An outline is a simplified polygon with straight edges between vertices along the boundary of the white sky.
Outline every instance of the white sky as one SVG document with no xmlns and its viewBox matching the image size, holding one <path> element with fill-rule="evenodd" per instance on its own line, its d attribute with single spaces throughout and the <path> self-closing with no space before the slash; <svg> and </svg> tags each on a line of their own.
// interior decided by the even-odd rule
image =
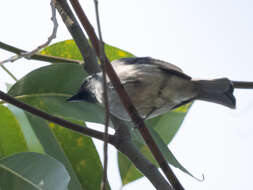
<svg viewBox="0 0 253 190">
<path fill-rule="evenodd" d="M 228 77 L 233 80 L 253 81 L 252 71 L 253 67 L 253 23 L 253 1 L 247 0 L 236 1 L 232 0 L 191 0 L 169 1 L 161 0 L 138 0 L 118 1 L 109 0 L 100 2 L 100 8 L 103 36 L 105 42 L 129 51 L 138 56 L 149 56 L 170 62 L 177 65 L 194 78 L 205 78 Z M 177 170 L 175 172 L 186 189 L 202 190 L 225 189 L 236 190 L 240 189 L 251 190 L 253 151 L 252 147 L 253 141 L 252 113 L 253 109 L 253 91 L 247 90 L 235 90 L 235 95 L 237 99 L 237 110 L 232 110 L 212 103 L 200 102 L 195 102 L 181 129 L 170 145 L 171 149 L 182 164 L 195 175 L 199 177 L 204 174 L 206 178 L 204 182 L 199 182 Z M 4 42 L 29 51 L 46 40 L 51 30 L 49 0 L 34 1 L 30 0 L 20 1 L 9 0 L 1 3 L 0 12 L 1 23 L 0 40 Z M 21 61 L 5 64 L 16 76 L 21 77 L 30 70 L 43 65 L 36 61 L 19 60 Z M 110 158 L 109 180 L 113 190 L 121 186 L 115 161 L 116 151 L 111 147 Z M 124 190 L 143 188 L 150 190 L 155 188 L 144 178 L 126 186 Z M 54 42 L 71 38 L 58 16 L 60 25 L 57 38 Z M 94 17 L 93 0 L 88 0 L 83 6 L 94 23 Z M 13 82 L 7 74 L 0 70 L 0 89 L 5 89 L 4 82 Z M 0 60 L 6 59 L 10 54 L 0 50 Z"/>
</svg>

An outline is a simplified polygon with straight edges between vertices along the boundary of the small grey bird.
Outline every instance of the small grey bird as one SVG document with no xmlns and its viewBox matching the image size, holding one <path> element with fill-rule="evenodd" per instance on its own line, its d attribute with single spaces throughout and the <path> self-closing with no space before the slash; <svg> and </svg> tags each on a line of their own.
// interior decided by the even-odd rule
<svg viewBox="0 0 253 190">
<path fill-rule="evenodd" d="M 116 60 L 111 63 L 117 74 L 121 82 L 140 115 L 145 119 L 151 118 L 165 113 L 169 111 L 194 100 L 203 100 L 216 103 L 221 104 L 230 108 L 235 108 L 236 101 L 233 92 L 234 88 L 232 83 L 228 78 L 223 78 L 212 80 L 195 80 L 183 73 L 181 69 L 174 65 L 166 62 L 147 57 L 140 57 L 136 58 L 124 58 Z M 87 77 L 77 93 L 75 95 L 68 99 L 68 101 L 81 101 L 98 102 L 103 103 L 103 91 L 102 72 Z M 109 107 L 110 113 L 123 120 L 131 121 L 131 120 L 128 114 L 125 110 L 117 93 L 107 77 Z"/>
</svg>

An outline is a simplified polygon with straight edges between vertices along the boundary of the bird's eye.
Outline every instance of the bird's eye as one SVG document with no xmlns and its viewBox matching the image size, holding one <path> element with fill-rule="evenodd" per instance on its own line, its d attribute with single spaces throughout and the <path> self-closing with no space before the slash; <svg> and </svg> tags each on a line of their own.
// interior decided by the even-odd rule
<svg viewBox="0 0 253 190">
<path fill-rule="evenodd" d="M 89 80 L 85 79 L 81 86 L 82 87 L 83 87 L 87 86 L 88 82 L 88 81 Z"/>
<path fill-rule="evenodd" d="M 83 87 L 87 86 L 92 78 L 92 76 L 87 76 L 84 80 L 82 86 Z"/>
</svg>

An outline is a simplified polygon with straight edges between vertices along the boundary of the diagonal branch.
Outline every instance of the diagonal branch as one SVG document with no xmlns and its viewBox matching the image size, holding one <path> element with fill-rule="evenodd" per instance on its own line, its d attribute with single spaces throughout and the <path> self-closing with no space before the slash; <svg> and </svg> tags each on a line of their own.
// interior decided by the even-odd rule
<svg viewBox="0 0 253 190">
<path fill-rule="evenodd" d="M 63 20 L 67 20 L 66 18 L 72 17 L 73 15 L 70 8 L 69 8 L 67 3 L 66 0 L 55 0 L 56 7 L 61 16 L 62 16 Z M 76 30 L 80 31 L 79 25 L 76 25 L 76 28 L 72 28 L 72 30 L 69 29 L 70 33 L 78 33 L 74 30 Z M 154 172 L 154 175 L 160 175 L 162 179 L 163 177 L 157 169 L 157 172 Z M 146 169 L 144 168 L 148 165 L 142 164 L 143 168 L 138 168 L 142 171 Z M 162 182 L 159 181 L 157 182 L 153 182 L 157 184 L 156 186 L 160 186 L 158 185 Z M 65 21 L 64 21 L 66 26 L 69 28 L 68 23 Z M 163 188 L 161 189 L 168 189 L 170 190 L 170 188 L 169 188 L 162 186 Z M 164 183 L 168 185 L 167 181 L 164 178 Z M 73 37 L 76 42 L 75 35 L 71 34 Z M 113 139 L 117 138 L 117 136 L 115 134 Z M 79 35 L 81 36 L 81 38 L 86 36 L 83 35 Z M 153 181 L 157 179 L 154 176 Z M 115 142 L 111 144 L 113 144 L 117 143 L 117 141 Z M 91 28 L 94 32 L 92 25 Z M 73 20 L 75 20 L 74 17 Z M 133 160 L 132 160 L 133 162 L 135 161 Z M 78 37 L 77 39 L 79 39 Z M 144 161 L 143 163 L 145 163 Z"/>
<path fill-rule="evenodd" d="M 157 190 L 174 190 L 171 186 L 161 174 L 156 166 L 151 163 L 139 150 L 136 146 L 131 139 L 131 137 L 130 132 L 128 126 L 123 122 L 125 121 L 120 120 L 113 116 L 111 116 L 111 118 L 112 122 L 115 127 L 116 132 L 114 136 L 114 146 L 122 153 L 131 161 L 133 162 L 136 167 L 137 168 L 143 173 L 145 177 L 147 177 Z"/>
<path fill-rule="evenodd" d="M 160 173 L 158 169 L 145 158 L 133 144 L 132 142 L 128 142 L 129 134 L 129 130 L 128 132 L 127 126 L 123 126 L 121 122 L 115 118 L 113 120 L 114 126 L 118 126 L 117 133 L 120 135 L 108 135 L 108 142 L 113 145 L 123 153 L 131 160 L 135 163 L 137 168 L 148 178 L 157 189 L 162 190 L 167 189 L 172 190 L 167 182 Z M 76 124 L 70 122 L 55 116 L 46 113 L 38 109 L 24 103 L 16 99 L 1 91 L 0 92 L 0 99 L 4 100 L 4 101 L 22 109 L 32 114 L 42 118 L 60 125 L 62 127 L 67 128 L 78 133 L 92 137 L 104 141 L 104 133 Z"/>
<path fill-rule="evenodd" d="M 56 10 L 54 5 L 54 1 L 52 0 L 51 1 L 50 3 L 52 15 L 51 20 L 53 23 L 53 29 L 51 35 L 49 36 L 47 41 L 40 45 L 38 47 L 31 51 L 26 53 L 22 54 L 22 56 L 28 58 L 29 60 L 31 56 L 38 52 L 43 48 L 49 45 L 52 41 L 52 40 L 56 38 L 57 31 L 58 27 L 58 23 L 56 17 Z"/>
<path fill-rule="evenodd" d="M 183 190 L 183 187 L 177 178 L 168 164 L 162 153 L 159 149 L 150 133 L 145 125 L 143 120 L 138 113 L 121 83 L 116 73 L 110 63 L 107 57 L 105 55 L 105 63 L 106 71 L 111 82 L 113 86 L 117 92 L 126 110 L 134 123 L 137 127 L 144 139 L 147 145 L 151 151 L 167 178 L 175 189 L 176 190 Z M 83 11 L 78 1 L 79 0 L 70 0 L 71 3 L 76 13 L 87 33 L 96 52 L 98 57 L 100 58 L 101 54 L 99 50 L 99 42 L 93 28 L 84 12 Z M 56 0 L 59 4 L 63 2 L 63 0 Z"/>
<path fill-rule="evenodd" d="M 53 0 L 56 8 L 68 30 L 73 38 L 79 49 L 85 63 L 84 65 L 84 69 L 90 74 L 95 73 L 101 71 L 97 62 L 96 55 L 93 49 L 89 44 L 89 43 L 80 26 L 75 17 L 66 0 L 62 1 L 57 0 Z"/>
<path fill-rule="evenodd" d="M 31 59 L 53 63 L 60 63 L 64 62 L 69 63 L 74 63 L 81 64 L 81 61 L 77 60 L 64 58 L 55 56 L 44 55 L 39 53 L 35 53 L 29 58 Z M 27 51 L 23 50 L 7 44 L 2 42 L 0 42 L 0 48 L 10 52 L 15 53 L 15 54 L 20 55 L 24 53 L 27 53 Z"/>
<path fill-rule="evenodd" d="M 84 135 L 96 138 L 100 140 L 104 140 L 104 133 L 85 127 L 68 121 L 58 117 L 52 115 L 38 109 L 22 102 L 10 96 L 2 91 L 0 91 L 0 99 L 5 100 L 3 101 L 7 102 L 32 114 L 57 124 L 63 127 L 79 133 Z M 109 143 L 113 142 L 113 137 L 112 135 L 108 135 L 108 141 Z"/>
<path fill-rule="evenodd" d="M 0 65 L 3 70 L 15 81 L 19 80 L 7 69 L 4 65 Z"/>
</svg>

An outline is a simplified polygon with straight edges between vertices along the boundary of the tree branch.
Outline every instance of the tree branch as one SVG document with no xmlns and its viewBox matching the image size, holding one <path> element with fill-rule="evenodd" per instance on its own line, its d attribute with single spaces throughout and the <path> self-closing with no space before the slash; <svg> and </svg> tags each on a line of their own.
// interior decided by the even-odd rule
<svg viewBox="0 0 253 190">
<path fill-rule="evenodd" d="M 90 74 L 92 74 L 100 71 L 99 65 L 98 65 L 95 53 L 93 49 L 89 44 L 89 43 L 75 17 L 66 0 L 54 0 L 55 6 L 59 13 L 66 26 L 73 38 L 78 47 L 85 62 L 84 67 L 85 70 Z"/>
<path fill-rule="evenodd" d="M 232 81 L 232 82 L 234 86 L 234 88 L 243 89 L 253 89 L 253 82 L 238 81 Z"/>
<path fill-rule="evenodd" d="M 53 63 L 60 63 L 64 62 L 69 63 L 74 63 L 81 64 L 82 62 L 78 60 L 70 59 L 54 56 L 43 55 L 39 53 L 36 53 L 29 58 L 35 60 L 48 62 Z M 24 50 L 23 50 L 7 44 L 2 42 L 0 42 L 0 48 L 5 50 L 16 54 L 18 55 L 28 52 Z"/>
<path fill-rule="evenodd" d="M 7 69 L 4 65 L 0 65 L 3 70 L 10 75 L 11 78 L 13 78 L 13 80 L 17 81 L 18 79 Z"/>
<path fill-rule="evenodd" d="M 51 34 L 48 38 L 48 40 L 44 43 L 38 46 L 38 47 L 31 51 L 26 53 L 21 54 L 21 56 L 28 58 L 28 59 L 33 55 L 38 52 L 43 48 L 49 45 L 56 36 L 58 27 L 58 23 L 56 17 L 56 10 L 54 5 L 54 1 L 52 0 L 51 1 L 50 3 L 52 15 L 51 20 L 53 23 L 53 29 Z"/>
<path fill-rule="evenodd" d="M 119 150 L 127 156 L 130 160 L 134 162 L 136 166 L 151 182 L 157 189 L 163 190 L 165 189 L 172 190 L 167 182 L 160 173 L 158 169 L 145 158 L 139 151 L 131 141 L 129 132 L 127 126 L 123 126 L 124 124 L 119 120 L 115 118 L 111 118 L 115 126 L 117 126 L 117 131 L 115 135 L 108 135 L 108 142 L 113 145 Z M 87 136 L 93 137 L 100 140 L 104 140 L 104 133 L 76 124 L 70 122 L 55 116 L 49 114 L 31 106 L 24 103 L 16 99 L 1 91 L 0 92 L 0 99 L 4 100 L 4 101 L 22 109 L 32 114 L 49 121 L 57 124 L 63 127 Z"/>
<path fill-rule="evenodd" d="M 38 109 L 22 102 L 10 96 L 2 91 L 0 91 L 0 99 L 4 100 L 4 101 L 16 106 L 17 107 L 23 109 L 23 110 L 28 112 L 39 117 L 57 124 L 63 127 L 79 133 L 88 136 L 93 137 L 100 140 L 104 140 L 104 133 L 85 127 L 68 121 L 52 115 Z M 110 144 L 113 140 L 113 136 L 112 135 L 108 135 L 108 141 Z"/>
<path fill-rule="evenodd" d="M 137 169 L 143 173 L 149 180 L 154 186 L 155 188 L 159 190 L 163 190 L 167 189 L 169 190 L 173 190 L 173 189 L 166 180 L 161 174 L 156 166 L 151 163 L 139 150 L 133 142 L 132 143 L 130 132 L 128 126 L 122 121 L 113 116 L 111 116 L 112 123 L 114 124 L 116 132 L 113 139 L 113 145 L 122 153 L 126 156 L 127 156 L 129 160 L 133 162 Z"/>
<path fill-rule="evenodd" d="M 106 71 L 110 80 L 125 108 L 135 125 L 138 129 L 143 137 L 147 145 L 151 151 L 165 175 L 175 189 L 176 190 L 183 190 L 183 187 L 177 178 L 168 164 L 162 153 L 159 149 L 147 128 L 143 120 L 138 113 L 121 83 L 116 73 L 110 63 L 107 57 L 105 57 L 105 63 Z M 71 3 L 76 13 L 87 33 L 96 52 L 98 57 L 100 58 L 99 41 L 95 33 L 93 28 L 84 12 L 83 11 L 78 1 L 79 0 L 70 0 Z M 65 1 L 63 0 L 57 0 L 59 4 Z"/>
<path fill-rule="evenodd" d="M 106 190 L 107 173 L 108 163 L 108 128 L 110 117 L 109 107 L 108 98 L 107 87 L 108 89 L 106 78 L 105 56 L 104 45 L 102 35 L 100 23 L 98 5 L 98 1 L 96 0 L 94 0 L 95 8 L 95 10 L 97 25 L 100 41 L 99 45 L 100 57 L 102 69 L 103 85 L 103 95 L 105 110 L 105 118 L 104 137 L 104 169 L 103 176 L 101 184 L 101 190 Z"/>
</svg>

